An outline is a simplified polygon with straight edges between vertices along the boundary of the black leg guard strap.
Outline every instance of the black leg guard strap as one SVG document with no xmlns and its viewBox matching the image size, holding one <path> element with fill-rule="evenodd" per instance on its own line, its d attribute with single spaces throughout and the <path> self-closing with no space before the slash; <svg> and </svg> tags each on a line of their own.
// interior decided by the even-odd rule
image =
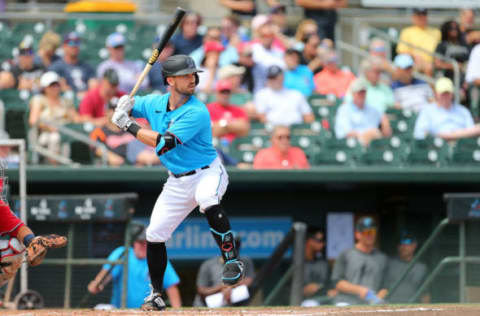
<svg viewBox="0 0 480 316">
<path fill-rule="evenodd" d="M 222 256 L 225 262 L 236 259 L 238 255 L 235 243 L 234 235 L 231 229 L 229 221 L 225 213 L 219 204 L 208 208 L 205 211 L 212 234 L 221 250 Z"/>
<path fill-rule="evenodd" d="M 164 242 L 147 242 L 147 262 L 152 286 L 155 293 L 161 293 L 163 287 L 163 283 L 164 275 L 166 269 L 167 263 L 167 254 L 165 244 Z"/>
</svg>

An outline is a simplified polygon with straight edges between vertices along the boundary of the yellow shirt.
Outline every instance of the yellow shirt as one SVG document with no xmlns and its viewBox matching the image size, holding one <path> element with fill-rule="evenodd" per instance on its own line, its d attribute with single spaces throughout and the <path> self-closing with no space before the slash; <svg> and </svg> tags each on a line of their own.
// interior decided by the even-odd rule
<svg viewBox="0 0 480 316">
<path fill-rule="evenodd" d="M 400 36 L 400 41 L 404 41 L 428 51 L 433 53 L 441 39 L 441 34 L 439 30 L 434 28 L 428 28 L 423 29 L 417 26 L 411 26 L 402 30 Z M 402 43 L 399 43 L 397 47 L 397 53 L 406 53 L 412 55 L 419 54 L 426 62 L 433 62 L 433 57 L 419 50 L 413 48 Z"/>
</svg>

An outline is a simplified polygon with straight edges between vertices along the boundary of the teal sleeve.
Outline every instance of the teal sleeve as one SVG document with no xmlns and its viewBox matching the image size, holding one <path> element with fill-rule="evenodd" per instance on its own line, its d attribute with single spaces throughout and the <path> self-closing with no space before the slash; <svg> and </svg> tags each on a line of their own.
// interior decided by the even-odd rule
<svg viewBox="0 0 480 316">
<path fill-rule="evenodd" d="M 122 246 L 117 248 L 108 256 L 107 260 L 111 261 L 115 261 L 121 259 L 119 258 L 123 257 L 124 251 L 124 246 Z M 122 265 L 115 265 L 113 269 L 112 269 L 110 273 L 114 279 L 115 278 L 121 273 L 121 271 Z M 110 264 L 104 264 L 102 268 L 102 269 L 107 270 L 109 270 L 112 265 Z"/>
</svg>

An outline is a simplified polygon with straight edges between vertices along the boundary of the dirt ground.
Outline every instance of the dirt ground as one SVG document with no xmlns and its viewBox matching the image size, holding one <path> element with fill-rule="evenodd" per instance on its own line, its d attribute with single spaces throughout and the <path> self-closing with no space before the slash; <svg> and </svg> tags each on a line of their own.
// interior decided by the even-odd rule
<svg viewBox="0 0 480 316">
<path fill-rule="evenodd" d="M 389 315 L 396 316 L 480 316 L 480 305 L 423 305 L 401 306 L 377 306 L 373 307 L 369 306 L 353 307 L 315 307 L 311 308 L 291 307 L 259 307 L 237 308 L 205 309 L 188 308 L 178 309 L 171 309 L 161 312 L 144 312 L 137 310 L 114 310 L 104 311 L 80 309 L 76 310 L 49 309 L 37 310 L 0 310 L 0 316 L 7 316 L 13 315 L 18 316 L 108 316 L 163 315 L 167 316 L 176 315 L 187 315 L 248 316 L 252 315 L 265 316 L 285 315 L 326 316 L 342 316 L 346 315 L 373 316 Z"/>
</svg>

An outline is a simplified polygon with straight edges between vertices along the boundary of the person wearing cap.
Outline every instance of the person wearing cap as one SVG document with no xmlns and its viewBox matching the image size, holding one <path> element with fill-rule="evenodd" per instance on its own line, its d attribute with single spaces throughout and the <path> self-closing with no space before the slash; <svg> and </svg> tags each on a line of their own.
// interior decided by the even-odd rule
<svg viewBox="0 0 480 316">
<path fill-rule="evenodd" d="M 32 40 L 26 38 L 21 41 L 18 47 L 18 56 L 14 61 L 13 66 L 7 63 L 3 68 L 3 69 L 0 73 L 0 89 L 9 89 L 26 90 L 36 92 L 40 89 L 39 84 L 40 77 L 44 73 L 45 69 L 42 64 L 36 61 L 34 53 Z"/>
<path fill-rule="evenodd" d="M 256 77 L 253 74 L 253 70 L 255 63 L 253 60 L 253 53 L 252 48 L 250 43 L 243 43 L 238 46 L 238 50 L 239 58 L 237 63 L 233 64 L 238 67 L 242 67 L 246 70 L 242 78 L 242 84 L 249 93 L 253 93 L 255 86 Z"/>
<path fill-rule="evenodd" d="M 238 61 L 238 53 L 236 47 L 231 43 L 223 44 L 221 38 L 221 33 L 220 28 L 216 27 L 209 27 L 203 39 L 203 44 L 192 52 L 189 56 L 192 57 L 196 64 L 201 64 L 205 57 L 207 49 L 209 51 L 216 47 L 221 47 L 218 63 L 219 67 L 222 67 L 234 63 Z"/>
<path fill-rule="evenodd" d="M 311 108 L 306 99 L 299 91 L 285 88 L 284 85 L 284 74 L 282 69 L 278 66 L 270 66 L 267 71 L 267 86 L 257 92 L 254 96 L 254 103 L 258 114 L 258 118 L 261 122 L 276 125 L 282 125 L 289 126 L 293 124 L 308 123 L 314 122 L 315 118 Z"/>
<path fill-rule="evenodd" d="M 106 114 L 109 104 L 113 102 L 113 103 L 126 93 L 118 89 L 119 81 L 118 73 L 113 69 L 107 69 L 103 74 L 97 87 L 89 90 L 81 101 L 79 107 L 79 112 L 82 121 L 92 123 L 96 126 L 102 126 L 107 123 L 108 119 Z"/>
<path fill-rule="evenodd" d="M 296 90 L 302 93 L 305 97 L 309 97 L 312 93 L 314 89 L 313 73 L 308 66 L 304 65 L 300 65 L 301 53 L 295 49 L 291 48 L 286 51 L 284 58 L 286 66 L 284 82 L 284 88 Z"/>
<path fill-rule="evenodd" d="M 348 6 L 348 0 L 334 0 L 336 1 L 328 0 L 295 0 L 295 4 L 303 8 L 305 13 L 305 18 L 311 19 L 315 21 L 318 26 L 318 35 L 322 38 L 328 38 L 334 41 L 335 37 L 335 25 L 338 19 L 337 14 L 337 10 Z"/>
<path fill-rule="evenodd" d="M 133 241 L 133 246 L 128 249 L 128 273 L 126 305 L 127 308 L 138 308 L 142 305 L 145 294 L 150 291 L 149 284 L 149 277 L 147 261 L 147 242 L 145 230 Z M 113 280 L 112 294 L 110 303 L 117 308 L 121 308 L 121 301 L 123 285 L 123 265 L 116 265 L 112 267 L 110 264 L 104 264 L 102 268 L 92 281 L 88 285 L 88 291 L 93 294 L 97 294 L 101 292 L 109 282 Z M 170 302 L 171 307 L 179 309 L 182 305 L 180 292 L 178 286 L 180 279 L 170 261 L 168 259 L 163 283 L 165 291 Z M 114 261 L 121 260 L 125 253 L 125 246 L 119 246 L 108 256 L 107 260 Z"/>
<path fill-rule="evenodd" d="M 356 138 L 363 146 L 368 146 L 371 140 L 391 136 L 391 128 L 387 116 L 377 110 L 372 106 L 366 102 L 367 84 L 365 79 L 359 78 L 352 83 L 349 89 L 352 94 L 352 100 L 341 105 L 337 111 L 335 119 L 335 134 L 337 138 Z"/>
<path fill-rule="evenodd" d="M 381 77 L 380 81 L 385 84 L 391 85 L 393 76 L 395 72 L 395 68 L 392 65 L 389 59 L 387 54 L 387 50 L 390 50 L 390 46 L 387 45 L 386 41 L 380 38 L 375 37 L 370 40 L 369 47 L 369 52 L 370 58 L 378 64 L 382 71 Z"/>
<path fill-rule="evenodd" d="M 345 95 L 351 83 L 355 80 L 355 76 L 352 72 L 348 70 L 344 70 L 339 68 L 339 62 L 337 54 L 333 51 L 329 51 L 325 57 L 323 70 L 318 73 L 314 76 L 315 91 L 316 93 L 325 95 L 332 94 L 339 98 L 343 98 Z"/>
<path fill-rule="evenodd" d="M 170 41 L 174 47 L 174 55 L 181 54 L 187 55 L 191 53 L 196 49 L 202 45 L 203 36 L 199 34 L 198 29 L 202 22 L 202 18 L 200 14 L 193 12 L 188 12 L 182 20 L 179 27 L 180 31 L 175 34 Z"/>
<path fill-rule="evenodd" d="M 276 35 L 270 19 L 267 15 L 257 15 L 252 21 L 252 29 L 254 33 L 254 38 L 252 46 L 252 55 L 254 66 L 252 72 L 255 79 L 254 94 L 266 85 L 268 68 L 272 66 L 278 66 L 285 69 L 285 64 L 283 58 L 285 50 L 283 46 L 276 45 Z"/>
<path fill-rule="evenodd" d="M 368 304 L 382 304 L 384 299 L 388 292 L 384 285 L 385 275 L 388 263 L 388 259 L 386 255 L 375 247 L 377 239 L 377 225 L 375 221 L 372 217 L 365 216 L 358 219 L 355 225 L 355 236 L 356 242 L 354 248 L 346 250 L 340 253 L 335 262 L 331 276 L 331 280 L 339 294 L 334 299 L 336 306 Z"/>
<path fill-rule="evenodd" d="M 204 51 L 205 55 L 200 65 L 202 72 L 198 74 L 199 78 L 199 83 L 196 90 L 208 94 L 214 91 L 214 87 L 217 81 L 217 73 L 219 66 L 219 61 L 220 55 L 225 49 L 223 45 L 218 41 L 207 41 L 203 46 Z"/>
<path fill-rule="evenodd" d="M 415 123 L 414 134 L 414 138 L 419 139 L 423 139 L 428 136 L 445 138 L 447 140 L 452 140 L 452 137 L 457 138 L 463 138 L 461 133 L 468 131 L 474 127 L 474 120 L 469 110 L 462 105 L 454 103 L 454 87 L 451 79 L 444 77 L 437 79 L 435 85 L 435 101 L 425 106 L 419 113 Z"/>
<path fill-rule="evenodd" d="M 51 64 L 48 70 L 56 72 L 60 77 L 65 79 L 69 89 L 70 89 L 77 93 L 77 96 L 81 98 L 86 91 L 97 84 L 97 81 L 95 77 L 95 72 L 91 65 L 79 59 L 81 39 L 76 32 L 71 32 L 64 35 L 63 46 L 63 58 L 56 61 Z"/>
<path fill-rule="evenodd" d="M 30 105 L 29 124 L 31 128 L 35 127 L 39 130 L 38 135 L 38 139 L 32 139 L 34 135 L 30 134 L 31 141 L 36 142 L 53 154 L 61 155 L 61 140 L 60 135 L 56 127 L 50 123 L 59 124 L 63 124 L 80 121 L 78 115 L 71 99 L 61 96 L 60 82 L 60 78 L 58 74 L 52 71 L 48 71 L 40 78 L 41 93 L 32 97 L 30 101 Z M 50 157 L 47 161 L 51 164 L 57 164 L 56 160 Z"/>
<path fill-rule="evenodd" d="M 223 284 L 221 278 L 223 266 L 223 258 L 220 256 L 216 256 L 202 262 L 197 275 L 196 282 L 196 295 L 193 302 L 193 306 L 198 307 L 206 307 L 205 298 L 216 293 L 222 293 L 227 304 L 225 305 L 231 305 L 230 296 L 233 288 L 240 286 L 249 286 L 252 282 L 255 276 L 255 267 L 251 258 L 247 256 L 240 256 L 239 259 L 244 263 L 245 269 L 245 278 L 238 283 L 234 287 Z M 239 254 L 241 249 L 241 238 L 236 235 L 235 240 Z"/>
<path fill-rule="evenodd" d="M 374 108 L 380 113 L 383 114 L 389 108 L 395 106 L 395 101 L 393 91 L 390 87 L 380 82 L 382 71 L 380 60 L 371 58 L 370 59 L 366 59 L 361 62 L 359 72 L 367 87 L 366 101 L 365 102 Z M 352 93 L 348 92 L 343 102 L 352 102 Z"/>
<path fill-rule="evenodd" d="M 106 44 L 109 54 L 109 59 L 102 62 L 97 68 L 97 78 L 101 78 L 107 69 L 113 69 L 117 72 L 119 79 L 118 87 L 121 91 L 130 92 L 135 85 L 138 78 L 143 71 L 144 65 L 142 61 L 134 61 L 125 59 L 125 47 L 126 43 L 125 36 L 121 33 L 116 32 L 109 35 L 106 40 Z M 139 89 L 146 89 L 149 85 L 149 78 L 147 76 L 142 82 Z"/>
<path fill-rule="evenodd" d="M 322 42 L 319 36 L 315 33 L 305 35 L 303 39 L 302 38 L 303 48 L 301 54 L 300 64 L 308 66 L 315 76 L 319 72 L 323 70 L 323 56 L 319 52 L 319 50 L 325 50 L 325 47 L 323 47 Z"/>
<path fill-rule="evenodd" d="M 57 55 L 56 52 L 61 43 L 61 37 L 56 33 L 50 30 L 45 33 L 40 40 L 38 47 L 36 58 L 37 62 L 41 63 L 46 69 L 55 61 L 60 59 L 60 56 Z"/>
<path fill-rule="evenodd" d="M 428 26 L 428 13 L 426 8 L 413 8 L 412 23 L 413 25 L 403 29 L 400 34 L 399 43 L 396 48 L 397 54 L 410 54 L 414 59 L 417 70 L 428 75 L 433 75 L 433 57 L 432 55 L 441 39 L 441 34 L 439 30 Z"/>
<path fill-rule="evenodd" d="M 385 284 L 387 288 L 392 287 L 403 273 L 413 258 L 417 247 L 417 241 L 414 235 L 407 231 L 402 231 L 397 247 L 398 255 L 389 259 L 385 280 Z M 395 291 L 390 294 L 388 298 L 388 303 L 409 303 L 409 300 L 412 296 L 420 287 L 427 276 L 427 269 L 426 265 L 417 261 Z M 430 296 L 425 293 L 421 298 L 421 303 L 430 303 Z"/>
<path fill-rule="evenodd" d="M 212 125 L 212 135 L 225 141 L 230 144 L 236 137 L 248 136 L 250 128 L 249 120 L 245 110 L 240 107 L 230 104 L 230 99 L 232 91 L 232 83 L 226 79 L 218 81 L 216 85 L 216 101 L 207 105 L 210 114 Z"/>
<path fill-rule="evenodd" d="M 394 94 L 396 108 L 408 109 L 417 112 L 430 102 L 432 102 L 434 94 L 429 84 L 422 80 L 413 77 L 414 61 L 410 55 L 406 54 L 401 54 L 396 56 L 394 60 L 395 72 L 394 76 L 396 80 L 392 82 L 392 87 Z"/>
<path fill-rule="evenodd" d="M 291 143 L 291 134 L 289 126 L 276 125 L 273 129 L 270 140 L 271 142 L 271 147 L 260 149 L 254 157 L 253 169 L 309 169 L 310 167 L 309 163 L 305 154 L 301 148 L 292 146 Z"/>
</svg>

